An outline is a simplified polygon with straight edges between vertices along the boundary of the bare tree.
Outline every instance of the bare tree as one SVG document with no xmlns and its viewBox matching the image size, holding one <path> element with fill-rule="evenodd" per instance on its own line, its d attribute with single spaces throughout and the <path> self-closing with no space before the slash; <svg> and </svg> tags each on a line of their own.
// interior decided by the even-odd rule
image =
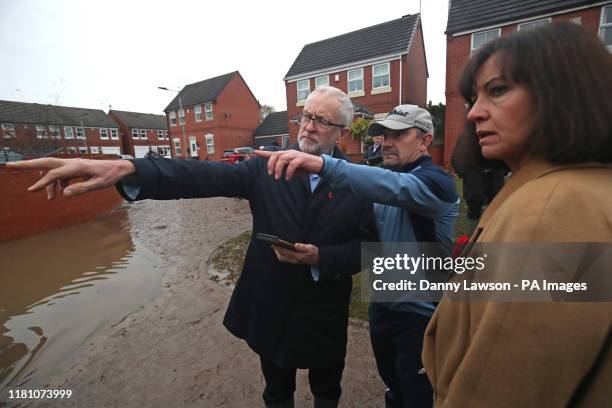
<svg viewBox="0 0 612 408">
<path fill-rule="evenodd" d="M 267 115 L 273 112 L 277 112 L 276 111 L 274 107 L 270 105 L 265 104 L 261 106 L 260 113 L 262 121 L 264 120 Z"/>
</svg>

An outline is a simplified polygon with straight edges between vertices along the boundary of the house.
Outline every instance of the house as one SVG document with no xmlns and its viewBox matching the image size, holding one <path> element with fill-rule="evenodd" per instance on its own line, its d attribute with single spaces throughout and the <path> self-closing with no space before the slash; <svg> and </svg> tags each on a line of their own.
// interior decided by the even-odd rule
<svg viewBox="0 0 612 408">
<path fill-rule="evenodd" d="M 466 112 L 464 103 L 458 88 L 458 79 L 462 69 L 472 54 L 487 42 L 519 30 L 524 30 L 542 24 L 547 24 L 553 21 L 569 21 L 582 25 L 594 34 L 598 34 L 610 51 L 612 51 L 612 1 L 572 0 L 551 1 L 533 0 L 450 0 L 449 15 L 446 31 L 447 39 L 446 86 L 445 140 L 444 163 L 449 165 L 451 154 L 458 136 L 464 128 Z"/>
<path fill-rule="evenodd" d="M 260 123 L 260 105 L 241 75 L 237 70 L 230 73 L 191 84 L 184 87 L 165 109 L 170 136 L 173 156 L 185 158 L 197 158 L 205 160 L 220 160 L 224 150 L 239 147 L 253 145 L 253 133 Z"/>
<path fill-rule="evenodd" d="M 54 151 L 60 149 L 67 153 L 90 154 L 121 154 L 121 148 L 120 133 L 118 125 L 101 110 L 9 101 L 0 101 L 0 142 L 3 147 L 10 147 L 28 153 L 38 153 Z"/>
<path fill-rule="evenodd" d="M 126 135 L 122 139 L 122 146 L 124 152 L 137 158 L 143 158 L 150 150 L 163 156 L 171 156 L 170 139 L 168 134 L 166 117 L 162 115 L 114 110 L 110 110 L 108 114 L 119 126 L 123 135 Z"/>
<path fill-rule="evenodd" d="M 284 78 L 286 87 L 287 113 L 289 118 L 295 117 L 302 109 L 307 96 L 317 86 L 330 85 L 345 91 L 358 105 L 373 113 L 377 118 L 383 116 L 398 104 L 415 104 L 425 108 L 427 93 L 427 83 L 428 73 L 420 15 L 409 15 L 390 21 L 305 45 L 295 60 Z M 341 141 L 341 146 L 347 155 L 360 158 L 362 151 L 362 143 L 358 140 Z M 298 126 L 290 126 L 290 142 L 296 143 Z"/>
<path fill-rule="evenodd" d="M 261 124 L 258 126 L 253 135 L 255 147 L 263 146 L 276 145 L 285 148 L 289 146 L 289 131 L 287 111 L 283 111 L 281 112 L 273 112 L 267 115 Z"/>
</svg>

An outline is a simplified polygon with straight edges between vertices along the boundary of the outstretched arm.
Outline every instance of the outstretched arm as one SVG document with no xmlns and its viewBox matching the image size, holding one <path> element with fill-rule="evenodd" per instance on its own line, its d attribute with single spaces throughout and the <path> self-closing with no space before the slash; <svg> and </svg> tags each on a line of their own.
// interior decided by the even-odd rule
<svg viewBox="0 0 612 408">
<path fill-rule="evenodd" d="M 32 192 L 46 189 L 48 200 L 54 199 L 58 193 L 67 197 L 71 197 L 84 194 L 88 192 L 113 186 L 124 177 L 135 172 L 135 166 L 128 160 L 100 160 L 45 158 L 14 162 L 9 162 L 5 165 L 10 169 L 29 169 L 40 170 L 41 178 L 34 184 L 27 189 Z M 69 184 L 74 180 L 79 181 Z"/>
</svg>

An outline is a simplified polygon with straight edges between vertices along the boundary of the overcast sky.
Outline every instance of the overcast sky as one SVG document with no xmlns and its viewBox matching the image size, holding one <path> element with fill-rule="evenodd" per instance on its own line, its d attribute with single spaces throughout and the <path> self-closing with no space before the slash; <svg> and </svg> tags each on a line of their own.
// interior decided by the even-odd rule
<svg viewBox="0 0 612 408">
<path fill-rule="evenodd" d="M 209 1 L 108 0 L 104 1 L 74 0 L 0 0 L 0 99 L 102 109 L 107 111 L 111 104 L 113 109 L 153 113 L 161 113 L 175 94 L 157 89 L 158 85 L 179 90 L 185 85 L 229 72 L 239 70 L 260 103 L 272 105 L 277 111 L 286 109 L 285 89 L 283 78 L 302 48 L 306 44 L 419 12 L 419 0 L 329 1 L 312 0 L 301 2 Z M 449 0 L 422 0 L 422 15 L 426 53 L 429 71 L 428 100 L 444 103 L 445 59 L 445 30 Z"/>
</svg>

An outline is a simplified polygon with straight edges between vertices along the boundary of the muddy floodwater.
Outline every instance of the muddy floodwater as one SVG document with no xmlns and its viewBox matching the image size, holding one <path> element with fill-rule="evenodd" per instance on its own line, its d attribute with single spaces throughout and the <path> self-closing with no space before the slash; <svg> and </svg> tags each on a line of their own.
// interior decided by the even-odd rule
<svg viewBox="0 0 612 408">
<path fill-rule="evenodd" d="M 126 209 L 119 209 L 93 221 L 17 240 L 0 243 L 0 391 L 12 388 L 33 388 L 43 385 L 59 364 L 66 359 L 101 328 L 120 322 L 124 317 L 150 301 L 160 292 L 161 272 L 157 256 L 132 237 Z"/>
</svg>

